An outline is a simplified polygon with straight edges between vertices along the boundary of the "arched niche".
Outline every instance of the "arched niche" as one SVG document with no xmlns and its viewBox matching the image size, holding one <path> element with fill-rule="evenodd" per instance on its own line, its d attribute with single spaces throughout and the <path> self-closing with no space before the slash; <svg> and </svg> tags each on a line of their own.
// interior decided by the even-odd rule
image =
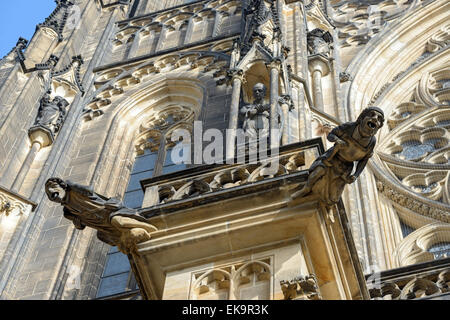
<svg viewBox="0 0 450 320">
<path fill-rule="evenodd" d="M 266 87 L 266 95 L 265 99 L 268 104 L 270 97 L 270 72 L 267 66 L 267 61 L 263 60 L 255 60 L 248 64 L 248 68 L 244 70 L 244 78 L 245 80 L 242 87 L 243 95 L 243 99 L 244 103 L 249 103 L 253 102 L 253 88 L 255 84 L 259 83 L 263 83 Z M 279 87 L 279 96 L 283 92 L 284 84 L 280 76 Z"/>
<path fill-rule="evenodd" d="M 146 121 L 160 114 L 167 108 L 172 108 L 177 105 L 193 112 L 192 121 L 196 120 L 199 116 L 203 102 L 205 89 L 203 83 L 195 79 L 173 79 L 169 78 L 142 86 L 134 90 L 116 106 L 110 106 L 113 108 L 110 123 L 106 124 L 109 129 L 101 153 L 98 164 L 101 170 L 96 170 L 93 177 L 96 190 L 100 193 L 110 195 L 121 196 L 125 190 L 127 179 L 137 151 L 136 145 L 141 131 L 141 127 L 146 125 Z M 116 177 L 125 177 L 117 180 Z"/>
</svg>

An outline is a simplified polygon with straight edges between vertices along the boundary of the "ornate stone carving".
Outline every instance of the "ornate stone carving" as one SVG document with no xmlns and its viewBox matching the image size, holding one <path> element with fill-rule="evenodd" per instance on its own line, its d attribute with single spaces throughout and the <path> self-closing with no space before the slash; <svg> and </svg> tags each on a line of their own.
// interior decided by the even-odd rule
<svg viewBox="0 0 450 320">
<path fill-rule="evenodd" d="M 253 103 L 245 105 L 240 109 L 240 113 L 245 116 L 243 128 L 250 139 L 257 140 L 258 138 L 262 138 L 267 137 L 269 133 L 270 123 L 270 105 L 264 103 L 264 99 L 266 94 L 266 89 L 265 85 L 261 83 L 257 83 L 253 88 L 253 96 L 254 100 Z"/>
<path fill-rule="evenodd" d="M 450 222 L 448 199 L 449 167 L 449 108 L 446 104 L 448 88 L 448 65 L 442 66 L 422 73 L 417 85 L 410 87 L 410 98 L 406 100 L 400 100 L 398 105 L 393 108 L 388 117 L 389 131 L 382 135 L 377 153 L 379 164 L 373 171 L 377 179 L 377 189 L 387 198 L 404 221 L 426 218 L 446 223 Z M 427 228 L 420 223 L 415 225 L 419 229 L 401 241 L 398 247 L 397 259 L 401 265 L 424 261 L 433 260 L 433 255 L 427 251 L 427 247 L 419 246 L 419 242 L 411 238 Z M 397 82 L 393 81 L 390 85 L 388 95 L 392 97 L 399 90 Z M 418 64 L 427 65 L 419 59 L 411 65 L 413 69 Z M 441 53 L 439 51 L 424 57 L 431 59 Z M 409 77 L 411 66 L 406 70 L 401 76 Z M 387 170 L 380 170 L 383 166 Z"/>
<path fill-rule="evenodd" d="M 317 282 L 316 276 L 312 275 L 305 276 L 301 276 L 289 281 L 280 281 L 281 288 L 284 296 L 284 300 L 322 300 L 322 299 Z"/>
<path fill-rule="evenodd" d="M 295 108 L 294 103 L 291 96 L 289 95 L 283 95 L 279 97 L 279 104 L 282 105 L 287 105 L 289 110 L 290 111 L 294 109 Z"/>
<path fill-rule="evenodd" d="M 341 83 L 347 82 L 353 80 L 352 76 L 349 73 L 345 72 L 341 72 L 339 75 L 340 84 Z"/>
<path fill-rule="evenodd" d="M 146 221 L 136 210 L 125 207 L 119 200 L 102 196 L 95 193 L 89 187 L 83 186 L 57 178 L 51 178 L 46 182 L 45 189 L 46 193 L 49 199 L 64 206 L 64 217 L 72 221 L 74 225 L 77 229 L 82 230 L 87 226 L 97 230 L 97 237 L 101 240 L 113 246 L 118 246 L 119 250 L 126 254 L 135 253 L 137 244 L 148 240 L 151 238 L 150 234 L 158 229 Z"/>
<path fill-rule="evenodd" d="M 331 48 L 331 44 L 333 40 L 331 34 L 327 31 L 322 30 L 317 28 L 307 33 L 307 37 L 308 51 L 310 55 L 314 55 L 319 54 L 323 55 L 326 57 L 330 57 Z"/>
<path fill-rule="evenodd" d="M 191 284 L 190 299 L 200 300 L 213 298 L 224 300 L 249 299 L 245 292 L 252 288 L 250 295 L 256 293 L 260 296 L 269 298 L 270 294 L 269 282 L 272 276 L 272 268 L 270 259 L 262 259 L 260 260 L 248 261 L 244 263 L 240 262 L 227 265 L 200 272 L 194 275 Z"/>
<path fill-rule="evenodd" d="M 445 48 L 449 43 L 450 45 L 450 25 L 447 25 L 442 28 L 427 41 L 426 48 L 427 52 L 434 52 L 438 51 L 443 48 Z"/>
<path fill-rule="evenodd" d="M 20 196 L 21 195 L 11 193 L 9 190 L 5 189 L 0 186 L 0 218 L 2 215 L 9 216 L 11 215 L 16 216 L 24 215 L 26 216 L 33 210 L 34 210 L 37 205 L 29 200 Z M 0 221 L 1 224 L 1 218 Z"/>
<path fill-rule="evenodd" d="M 306 184 L 301 190 L 296 192 L 291 196 L 293 199 L 305 196 L 311 193 L 319 196 L 319 199 L 328 206 L 332 206 L 338 202 L 346 184 L 351 184 L 359 177 L 373 153 L 376 142 L 375 134 L 384 125 L 384 115 L 382 110 L 376 107 L 372 107 L 363 110 L 358 118 L 356 122 L 350 122 L 341 125 L 332 130 L 328 136 L 328 140 L 336 144 L 317 159 L 311 166 L 309 170 L 310 175 Z M 355 161 L 357 164 L 356 171 L 352 174 Z"/>
<path fill-rule="evenodd" d="M 448 223 L 437 222 L 426 225 L 412 232 L 401 241 L 396 248 L 393 253 L 398 265 L 403 266 L 411 265 L 435 260 L 435 255 L 429 250 L 435 245 L 441 243 L 450 243 L 450 226 Z M 441 236 L 436 237 L 437 233 Z"/>
<path fill-rule="evenodd" d="M 409 300 L 422 298 L 443 293 L 449 292 L 450 276 L 450 269 L 447 268 L 443 269 L 438 267 L 438 271 L 434 271 L 430 272 L 429 266 L 428 266 L 421 270 L 417 270 L 413 277 L 411 274 L 411 270 L 402 268 L 398 269 L 399 274 L 395 275 L 394 279 L 385 281 L 382 279 L 378 279 L 377 283 L 373 283 L 368 285 L 370 296 L 372 300 Z"/>
<path fill-rule="evenodd" d="M 223 49 L 217 44 L 210 49 L 213 51 L 187 51 L 178 53 L 168 56 L 157 57 L 152 61 L 144 61 L 140 64 L 128 70 L 119 68 L 115 68 L 99 71 L 94 84 L 97 89 L 94 93 L 92 99 L 87 105 L 85 109 L 86 115 L 85 119 L 88 121 L 92 119 L 91 115 L 96 116 L 100 116 L 105 108 L 109 106 L 123 95 L 135 89 L 139 85 L 145 86 L 151 80 L 153 76 L 161 72 L 162 68 L 166 74 L 172 72 L 181 73 L 194 64 L 199 68 L 195 71 L 200 76 L 204 77 L 206 75 L 219 84 L 225 84 L 227 81 L 227 72 L 229 65 L 229 56 L 218 51 Z"/>
<path fill-rule="evenodd" d="M 263 34 L 261 27 L 271 18 L 273 4 L 269 9 L 263 0 L 251 0 L 246 8 L 244 9 L 243 13 L 244 24 L 242 29 L 241 38 L 241 48 L 243 55 L 250 49 L 253 42 L 258 39 L 262 42 L 267 36 Z"/>
<path fill-rule="evenodd" d="M 336 28 L 338 32 L 338 39 L 341 48 L 357 47 L 361 47 L 368 43 L 373 38 L 387 27 L 388 23 L 392 23 L 414 8 L 421 5 L 420 1 L 416 2 L 412 1 L 396 1 L 395 3 L 391 0 L 379 0 L 375 2 L 359 1 L 348 2 L 350 1 L 335 1 L 329 6 L 328 17 Z M 358 51 L 354 50 L 351 54 L 353 57 Z"/>
<path fill-rule="evenodd" d="M 247 185 L 259 181 L 268 180 L 273 178 L 297 173 L 305 169 L 305 153 L 309 153 L 313 158 L 313 154 L 318 154 L 311 149 L 307 147 L 300 150 L 291 150 L 288 152 L 282 152 L 277 160 L 277 165 L 269 160 L 260 162 L 253 164 L 244 164 L 230 168 L 225 166 L 198 175 L 195 179 L 192 177 L 179 177 L 163 183 L 155 181 L 156 182 L 145 183 L 146 193 L 151 189 L 155 187 L 159 195 L 158 200 L 154 205 L 171 202 L 177 200 L 195 197 L 200 194 L 208 194 L 239 186 Z M 196 182 L 194 187 L 193 180 L 202 180 Z"/>
<path fill-rule="evenodd" d="M 4 201 L 0 203 L 0 214 L 5 214 L 7 217 L 11 211 L 11 203 L 8 201 Z"/>
<path fill-rule="evenodd" d="M 84 94 L 85 90 L 82 83 L 80 71 L 81 71 L 81 66 L 83 65 L 84 61 L 81 55 L 71 57 L 72 61 L 66 66 L 60 70 L 52 72 L 52 76 L 53 80 L 57 80 L 60 78 L 69 82 L 75 85 L 82 94 Z"/>
<path fill-rule="evenodd" d="M 377 181 L 377 189 L 381 192 L 387 197 L 394 202 L 411 210 L 422 215 L 427 216 L 440 221 L 450 223 L 450 216 L 447 211 L 442 210 L 428 205 L 419 201 L 415 200 L 408 196 L 399 192 L 394 190 L 380 181 Z"/>
<path fill-rule="evenodd" d="M 48 92 L 41 98 L 40 105 L 37 117 L 35 121 L 34 126 L 38 126 L 43 127 L 49 130 L 54 134 L 57 134 L 60 130 L 65 119 L 66 113 L 66 108 L 69 104 L 64 98 L 57 96 L 52 100 L 50 96 L 50 92 Z"/>
<path fill-rule="evenodd" d="M 450 290 L 450 285 L 449 287 L 450 281 L 450 270 L 443 270 L 438 276 L 438 280 L 436 283 L 441 292 L 449 292 Z"/>
</svg>

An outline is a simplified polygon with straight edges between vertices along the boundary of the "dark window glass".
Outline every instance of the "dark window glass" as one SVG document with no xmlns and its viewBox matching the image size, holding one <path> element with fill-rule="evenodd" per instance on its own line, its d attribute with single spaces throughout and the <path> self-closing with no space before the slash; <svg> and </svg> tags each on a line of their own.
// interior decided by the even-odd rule
<svg viewBox="0 0 450 320">
<path fill-rule="evenodd" d="M 144 192 L 141 190 L 136 190 L 138 191 L 134 191 L 125 193 L 124 199 L 123 201 L 125 206 L 131 208 L 140 208 L 142 204 L 144 197 Z"/>
<path fill-rule="evenodd" d="M 414 229 L 403 222 L 401 220 L 400 224 L 403 236 L 403 237 L 407 237 L 408 235 L 414 231 Z"/>
<path fill-rule="evenodd" d="M 179 171 L 186 169 L 186 165 L 184 164 L 181 164 L 177 165 L 165 166 L 163 169 L 163 174 L 167 174 Z"/>
<path fill-rule="evenodd" d="M 142 156 L 136 157 L 135 162 L 133 169 L 133 173 L 138 173 L 144 171 L 153 170 L 157 161 L 158 153 L 150 153 L 152 154 L 147 154 Z"/>
<path fill-rule="evenodd" d="M 144 179 L 151 178 L 153 175 L 153 170 L 149 170 L 151 171 L 145 171 L 135 174 L 133 174 L 131 175 L 128 187 L 127 192 L 132 191 L 138 190 L 142 190 L 141 186 L 140 181 Z"/>
<path fill-rule="evenodd" d="M 97 295 L 97 297 L 102 297 L 116 294 L 121 293 L 126 291 L 128 283 L 129 273 L 130 272 L 125 272 L 127 273 L 123 273 L 103 278 L 102 278 L 99 289 Z"/>
<path fill-rule="evenodd" d="M 187 160 L 189 156 L 190 158 L 190 154 L 184 154 L 184 149 L 176 148 L 171 148 L 166 151 L 165 161 L 162 174 L 166 174 L 178 171 L 183 170 L 186 168 L 186 164 L 184 162 L 180 163 L 177 164 L 173 162 L 172 157 L 172 153 L 175 152 L 175 156 L 177 159 L 185 157 L 186 157 Z"/>
<path fill-rule="evenodd" d="M 108 255 L 108 259 L 104 270 L 103 277 L 107 277 L 113 275 L 125 272 L 128 272 L 130 269 L 130 265 L 127 256 L 119 252 L 111 254 Z"/>
<path fill-rule="evenodd" d="M 442 259 L 450 257 L 450 243 L 448 242 L 442 242 L 435 244 L 428 249 L 428 251 L 432 253 L 434 256 L 434 258 L 435 260 Z"/>
</svg>

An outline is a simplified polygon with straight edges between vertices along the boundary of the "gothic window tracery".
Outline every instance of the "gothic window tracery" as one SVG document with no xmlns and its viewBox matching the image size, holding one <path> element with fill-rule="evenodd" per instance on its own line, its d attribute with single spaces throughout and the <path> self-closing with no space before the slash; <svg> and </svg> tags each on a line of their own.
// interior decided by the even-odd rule
<svg viewBox="0 0 450 320">
<path fill-rule="evenodd" d="M 399 265 L 405 265 L 444 258 L 448 256 L 450 249 L 448 242 L 449 235 L 448 228 L 444 227 L 449 220 L 449 215 L 450 147 L 449 143 L 450 135 L 450 107 L 447 84 L 450 78 L 450 66 L 444 64 L 442 68 L 423 73 L 416 86 L 410 89 L 409 100 L 403 102 L 394 107 L 388 115 L 388 130 L 381 137 L 377 153 L 385 168 L 385 175 L 399 182 L 399 187 L 385 188 L 378 184 L 378 188 L 391 202 L 399 216 L 403 238 L 397 246 L 394 254 L 397 258 Z M 395 86 L 390 89 L 395 91 Z M 438 223 L 444 223 L 443 227 Z"/>
<path fill-rule="evenodd" d="M 195 117 L 195 112 L 189 107 L 177 105 L 164 105 L 154 109 L 146 118 L 144 122 L 140 125 L 135 143 L 135 157 L 127 188 L 123 198 L 124 205 L 130 208 L 140 208 L 142 205 L 144 194 L 140 184 L 140 180 L 185 169 L 187 165 L 174 163 L 172 159 L 172 152 L 177 143 L 171 140 L 171 134 L 176 128 L 190 130 Z M 106 264 L 97 294 L 97 298 L 113 295 L 123 294 L 129 291 L 136 290 L 137 286 L 129 264 L 127 256 L 119 252 L 114 246 L 108 254 Z"/>
<path fill-rule="evenodd" d="M 237 263 L 201 272 L 193 275 L 190 296 L 190 300 L 211 300 L 215 299 L 226 300 L 233 300 L 238 299 L 243 300 L 258 299 L 269 300 L 271 297 L 272 265 L 270 257 L 265 259 L 260 259 L 243 263 Z"/>
<path fill-rule="evenodd" d="M 392 172 L 402 184 L 420 196 L 449 204 L 446 194 L 448 186 L 449 159 L 450 153 L 449 141 L 450 137 L 450 106 L 447 102 L 446 94 L 447 88 L 442 85 L 450 81 L 445 77 L 450 71 L 448 67 L 437 71 L 425 74 L 414 91 L 411 101 L 403 103 L 396 107 L 388 117 L 388 121 L 390 132 L 382 139 L 382 143 L 378 150 L 379 155 Z"/>
</svg>

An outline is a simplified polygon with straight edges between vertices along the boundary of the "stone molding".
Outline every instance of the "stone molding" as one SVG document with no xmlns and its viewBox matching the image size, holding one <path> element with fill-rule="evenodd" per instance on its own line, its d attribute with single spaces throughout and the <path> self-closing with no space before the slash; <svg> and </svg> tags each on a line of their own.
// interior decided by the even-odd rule
<svg viewBox="0 0 450 320">
<path fill-rule="evenodd" d="M 288 179 L 290 175 L 298 173 L 306 169 L 306 165 L 305 152 L 309 149 L 318 148 L 316 156 L 323 152 L 321 138 L 310 140 L 304 143 L 290 145 L 285 152 L 281 147 L 279 158 L 275 160 L 278 164 L 278 169 L 271 168 L 272 162 L 268 159 L 250 164 L 232 165 L 234 166 L 224 165 L 211 169 L 205 167 L 205 173 L 197 172 L 196 177 L 192 178 L 190 173 L 185 177 L 172 177 L 170 175 L 144 180 L 141 183 L 146 193 L 146 199 L 153 199 L 154 203 L 148 203 L 144 200 L 143 207 L 148 207 L 196 197 L 208 193 L 212 195 L 217 192 L 224 191 L 230 188 L 243 186 L 252 184 L 256 182 L 265 181 L 269 182 L 271 179 L 280 178 Z M 307 161 L 313 161 L 312 157 Z M 149 195 L 156 192 L 154 196 Z"/>
<path fill-rule="evenodd" d="M 0 201 L 1 205 L 0 206 L 3 207 L 3 211 L 0 213 L 7 213 L 5 209 L 5 204 L 7 208 L 7 211 L 11 212 L 13 209 L 17 208 L 21 210 L 23 210 L 26 206 L 30 206 L 33 212 L 37 208 L 37 204 L 30 200 L 10 190 L 0 186 Z"/>
<path fill-rule="evenodd" d="M 232 300 L 239 299 L 239 286 L 246 285 L 251 282 L 251 278 L 254 274 L 258 281 L 269 281 L 273 276 L 273 266 L 271 266 L 271 259 L 257 259 L 259 260 L 249 261 L 242 263 L 236 263 L 231 265 L 227 265 L 202 272 L 194 275 L 195 280 L 191 283 L 191 289 L 189 295 L 190 299 L 201 299 L 202 295 L 209 293 L 214 293 L 219 290 L 226 292 L 227 300 Z"/>
<path fill-rule="evenodd" d="M 226 80 L 230 56 L 219 52 L 195 51 L 185 51 L 187 52 L 169 54 L 158 57 L 151 61 L 144 61 L 138 65 L 131 68 L 125 66 L 113 68 L 97 72 L 96 78 L 94 85 L 97 90 L 93 93 L 84 111 L 86 121 L 90 120 L 94 117 L 102 115 L 105 109 L 111 105 L 125 93 L 137 88 L 150 82 L 152 75 L 156 75 L 162 72 L 165 74 L 172 72 L 190 71 L 202 71 L 206 73 L 215 81 Z M 198 76 L 204 75 L 200 72 Z"/>
<path fill-rule="evenodd" d="M 435 220 L 440 221 L 447 223 L 450 223 L 450 215 L 448 210 L 443 210 L 443 205 L 441 209 L 438 206 L 415 199 L 418 196 L 413 196 L 412 192 L 409 193 L 399 189 L 398 187 L 394 187 L 384 179 L 383 179 L 378 176 L 376 176 L 379 180 L 376 184 L 378 191 L 395 203 L 410 210 L 423 216 L 431 218 Z"/>
<path fill-rule="evenodd" d="M 394 256 L 399 266 L 405 266 L 434 260 L 434 255 L 427 250 L 435 244 L 441 242 L 450 242 L 450 224 L 439 222 L 426 225 L 416 230 L 403 239 L 401 243 L 395 248 Z"/>
</svg>

